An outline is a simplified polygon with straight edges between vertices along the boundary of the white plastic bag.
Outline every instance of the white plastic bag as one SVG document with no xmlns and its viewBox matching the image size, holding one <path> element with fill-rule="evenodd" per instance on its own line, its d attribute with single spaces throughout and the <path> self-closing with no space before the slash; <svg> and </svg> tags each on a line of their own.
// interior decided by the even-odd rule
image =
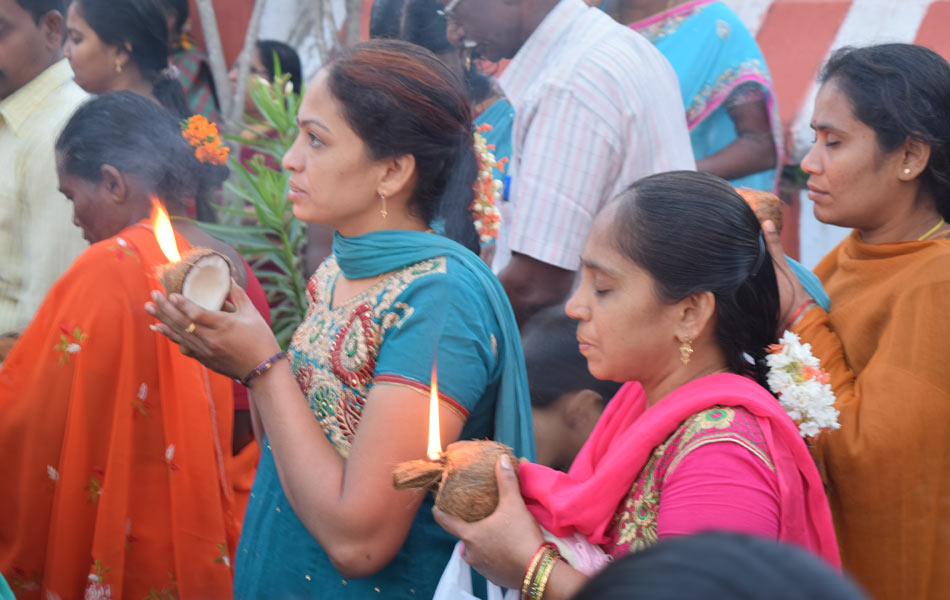
<svg viewBox="0 0 950 600">
<path fill-rule="evenodd" d="M 472 592 L 472 570 L 462 557 L 462 543 L 458 542 L 453 550 L 451 557 L 442 574 L 432 600 L 479 600 Z M 488 600 L 519 600 L 519 590 L 506 590 L 488 581 Z"/>
</svg>

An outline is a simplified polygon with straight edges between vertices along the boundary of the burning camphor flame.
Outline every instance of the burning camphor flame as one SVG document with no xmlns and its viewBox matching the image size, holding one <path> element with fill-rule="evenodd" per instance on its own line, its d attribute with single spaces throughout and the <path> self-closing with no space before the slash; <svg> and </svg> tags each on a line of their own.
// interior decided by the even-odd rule
<svg viewBox="0 0 950 600">
<path fill-rule="evenodd" d="M 178 251 L 174 232 L 168 214 L 162 205 L 154 195 L 151 199 L 153 207 L 152 216 L 152 220 L 154 228 L 154 233 L 161 250 L 170 262 L 180 262 L 181 256 Z"/>
<path fill-rule="evenodd" d="M 432 460 L 439 460 L 441 453 L 441 448 L 439 418 L 439 405 L 436 363 L 434 359 L 432 370 L 430 393 L 429 422 L 429 427 L 427 453 L 428 458 Z"/>
</svg>

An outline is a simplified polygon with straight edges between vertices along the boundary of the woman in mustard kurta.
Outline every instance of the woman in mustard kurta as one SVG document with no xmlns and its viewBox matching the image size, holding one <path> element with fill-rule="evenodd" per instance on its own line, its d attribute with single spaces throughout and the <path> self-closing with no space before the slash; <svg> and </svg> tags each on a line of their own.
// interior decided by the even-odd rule
<svg viewBox="0 0 950 600">
<path fill-rule="evenodd" d="M 815 268 L 832 300 L 829 312 L 816 308 L 792 276 L 781 277 L 785 320 L 812 347 L 831 377 L 842 429 L 818 437 L 813 452 L 824 474 L 845 569 L 851 572 L 875 598 L 945 598 L 950 586 L 946 557 L 950 551 L 950 411 L 950 321 L 946 310 L 950 292 L 950 137 L 950 64 L 928 49 L 901 43 L 837 51 L 825 67 L 812 121 L 817 140 L 802 162 L 817 219 L 855 230 Z M 766 224 L 774 257 L 781 250 L 774 229 Z"/>
</svg>

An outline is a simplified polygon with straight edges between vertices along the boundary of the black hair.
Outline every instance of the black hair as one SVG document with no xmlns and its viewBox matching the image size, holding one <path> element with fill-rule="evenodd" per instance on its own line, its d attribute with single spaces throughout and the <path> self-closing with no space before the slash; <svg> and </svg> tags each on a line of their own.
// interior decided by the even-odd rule
<svg viewBox="0 0 950 600">
<path fill-rule="evenodd" d="M 74 0 L 83 18 L 105 44 L 122 48 L 128 51 L 131 60 L 141 72 L 142 76 L 152 84 L 154 97 L 174 115 L 183 118 L 191 115 L 183 89 L 168 64 L 169 42 L 164 9 L 158 0 Z"/>
<path fill-rule="evenodd" d="M 532 406 L 544 408 L 551 405 L 565 394 L 585 390 L 595 391 L 606 401 L 610 400 L 621 387 L 621 383 L 596 379 L 588 370 L 586 360 L 579 350 L 576 335 L 577 323 L 565 314 L 564 306 L 552 306 L 541 310 L 530 318 L 523 328 L 522 339 L 531 402 Z"/>
<path fill-rule="evenodd" d="M 174 14 L 175 18 L 173 26 L 173 30 L 176 35 L 180 35 L 190 16 L 190 9 L 188 0 L 160 0 L 166 14 Z"/>
<path fill-rule="evenodd" d="M 30 13 L 37 25 L 44 15 L 51 11 L 56 11 L 65 16 L 65 0 L 15 0 L 23 9 Z"/>
<path fill-rule="evenodd" d="M 418 177 L 411 203 L 411 210 L 429 224 L 439 219 L 444 220 L 445 235 L 478 253 L 479 240 L 468 208 L 474 197 L 473 187 L 478 171 L 478 160 L 475 154 L 471 110 L 460 78 L 431 52 L 419 46 L 402 41 L 376 39 L 347 48 L 328 66 L 328 88 L 342 106 L 344 119 L 368 147 L 371 157 L 375 160 L 409 154 L 414 157 Z"/>
<path fill-rule="evenodd" d="M 918 45 L 895 43 L 859 48 L 845 47 L 834 52 L 823 68 L 820 77 L 820 83 L 833 82 L 849 99 L 856 117 L 875 131 L 878 144 L 883 153 L 892 152 L 909 137 L 930 146 L 931 154 L 921 181 L 935 197 L 938 211 L 944 218 L 950 220 L 950 98 L 950 64 L 937 53 Z"/>
<path fill-rule="evenodd" d="M 595 576 L 574 596 L 574 600 L 625 600 L 629 598 L 647 598 L 653 600 L 709 599 L 726 600 L 757 600 L 764 597 L 773 600 L 863 600 L 867 598 L 853 582 L 804 549 L 759 537 L 721 532 L 708 532 L 661 540 L 657 544 L 613 562 Z"/>
<path fill-rule="evenodd" d="M 300 59 L 295 49 L 286 43 L 274 40 L 258 40 L 256 46 L 267 74 L 268 81 L 274 82 L 277 64 L 279 65 L 282 73 L 289 74 L 292 85 L 295 93 L 300 94 L 302 89 L 302 79 Z"/>
<path fill-rule="evenodd" d="M 182 136 L 178 119 L 152 100 L 129 91 L 117 91 L 100 95 L 84 103 L 69 120 L 57 140 L 55 147 L 59 161 L 65 172 L 91 182 L 102 181 L 101 167 L 108 164 L 124 174 L 133 174 L 166 202 L 182 204 L 189 198 L 200 196 L 200 192 L 220 185 L 228 176 L 228 168 L 199 162 L 195 156 L 192 148 Z M 207 220 L 207 206 L 203 209 L 199 198 L 199 220 Z"/>
<path fill-rule="evenodd" d="M 455 51 L 455 47 L 449 41 L 446 34 L 447 22 L 438 12 L 443 6 L 437 0 L 374 0 L 370 21 L 370 37 L 403 40 L 419 45 L 437 54 Z M 493 93 L 493 86 L 490 78 L 474 68 L 466 68 L 462 76 L 471 103 L 478 103 L 488 98 Z"/>
<path fill-rule="evenodd" d="M 766 248 L 758 219 L 751 208 L 727 181 L 712 175 L 689 171 L 678 171 L 654 175 L 638 180 L 618 197 L 615 229 L 618 248 L 653 277 L 661 300 L 677 302 L 693 294 L 709 291 L 715 296 L 715 336 L 731 371 L 751 375 L 766 389 L 766 347 L 775 341 L 779 315 L 779 295 L 772 260 Z M 747 361 L 746 354 L 754 360 L 754 367 Z"/>
</svg>

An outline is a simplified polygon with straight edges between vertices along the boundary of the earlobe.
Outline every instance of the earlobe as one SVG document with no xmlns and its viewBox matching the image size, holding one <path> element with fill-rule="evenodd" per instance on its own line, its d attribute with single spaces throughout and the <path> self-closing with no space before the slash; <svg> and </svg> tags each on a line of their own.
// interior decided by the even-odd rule
<svg viewBox="0 0 950 600">
<path fill-rule="evenodd" d="M 909 137 L 905 142 L 904 146 L 903 159 L 899 167 L 898 178 L 904 181 L 909 181 L 915 179 L 926 169 L 931 153 L 931 146 L 921 141 Z"/>
<path fill-rule="evenodd" d="M 116 204 L 121 204 L 125 202 L 127 198 L 127 186 L 124 178 L 120 171 L 111 165 L 103 165 L 100 170 L 102 177 L 102 184 L 109 195 L 112 202 Z"/>
<path fill-rule="evenodd" d="M 57 50 L 61 48 L 63 41 L 63 33 L 64 23 L 62 14 L 55 10 L 51 10 L 42 16 L 41 27 L 48 47 L 52 50 Z"/>
<path fill-rule="evenodd" d="M 388 196 L 394 196 L 407 189 L 412 185 L 416 171 L 415 158 L 412 154 L 406 154 L 393 157 L 387 160 L 386 169 L 380 181 L 379 189 L 385 188 L 388 192 Z"/>
<path fill-rule="evenodd" d="M 715 313 L 715 295 L 710 291 L 704 291 L 689 296 L 681 301 L 680 316 L 680 335 L 695 340 L 706 328 Z"/>
</svg>

